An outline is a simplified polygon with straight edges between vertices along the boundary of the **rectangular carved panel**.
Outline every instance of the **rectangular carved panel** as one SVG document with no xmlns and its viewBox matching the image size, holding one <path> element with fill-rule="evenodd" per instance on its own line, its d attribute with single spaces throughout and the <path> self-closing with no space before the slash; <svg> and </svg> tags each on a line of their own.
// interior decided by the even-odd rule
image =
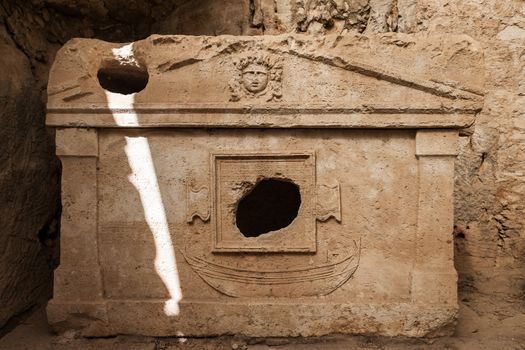
<svg viewBox="0 0 525 350">
<path fill-rule="evenodd" d="M 248 251 L 269 252 L 315 252 L 316 248 L 315 203 L 315 157 L 312 153 L 282 154 L 273 154 L 256 153 L 252 154 L 214 154 L 212 158 L 213 170 L 215 222 L 216 228 L 214 247 L 214 252 L 244 252 Z M 263 191 L 273 191 L 278 192 L 286 189 L 286 183 L 281 189 L 278 182 L 287 182 L 295 185 L 299 188 L 300 196 L 300 205 L 296 216 L 290 224 L 283 228 L 264 233 L 257 234 L 261 229 L 254 227 L 255 234 L 251 234 L 248 227 L 244 233 L 239 227 L 239 222 L 242 218 L 237 215 L 241 200 L 250 194 L 255 192 L 255 188 L 265 180 L 270 181 L 275 181 L 277 187 L 271 187 L 270 183 Z M 258 208 L 247 209 L 249 215 L 249 210 L 264 211 L 263 206 L 268 205 L 262 198 Z M 278 213 L 266 218 L 260 217 L 261 221 L 268 220 L 274 220 Z M 268 193 L 270 197 L 279 193 Z M 254 213 L 255 217 L 259 214 L 264 216 L 264 213 Z M 263 221 L 260 225 L 267 225 Z M 264 192 L 260 196 L 266 196 Z"/>
</svg>

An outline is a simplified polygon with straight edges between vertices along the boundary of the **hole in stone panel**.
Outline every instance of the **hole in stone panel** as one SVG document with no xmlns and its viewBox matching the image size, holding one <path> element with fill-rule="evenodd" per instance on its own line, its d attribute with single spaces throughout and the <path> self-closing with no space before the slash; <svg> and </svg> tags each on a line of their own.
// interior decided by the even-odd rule
<svg viewBox="0 0 525 350">
<path fill-rule="evenodd" d="M 140 92 L 148 85 L 149 75 L 147 69 L 140 64 L 124 63 L 117 60 L 108 60 L 103 62 L 97 73 L 97 77 L 101 86 L 106 90 L 116 93 L 125 94 L 125 95 Z"/>
<path fill-rule="evenodd" d="M 245 237 L 257 237 L 266 233 L 284 228 L 291 224 L 297 216 L 301 203 L 301 198 L 299 186 L 290 181 L 270 178 L 271 179 L 264 179 L 257 183 L 252 190 L 239 201 L 236 213 L 236 225 Z"/>
</svg>

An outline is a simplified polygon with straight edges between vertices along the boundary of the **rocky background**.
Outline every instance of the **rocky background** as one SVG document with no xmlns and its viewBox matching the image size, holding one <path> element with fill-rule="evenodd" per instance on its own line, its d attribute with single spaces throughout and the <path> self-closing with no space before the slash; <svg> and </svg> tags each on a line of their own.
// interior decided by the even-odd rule
<svg viewBox="0 0 525 350">
<path fill-rule="evenodd" d="M 122 42 L 142 39 L 153 33 L 207 35 L 262 35 L 298 31 L 314 35 L 364 33 L 398 33 L 466 34 L 479 41 L 485 53 L 486 100 L 484 108 L 473 127 L 462 133 L 460 154 L 456 167 L 455 224 L 456 266 L 460 274 L 459 286 L 462 312 L 480 317 L 486 314 L 506 321 L 525 310 L 525 1 L 519 0 L 206 0 L 0 0 L 0 199 L 0 328 L 13 316 L 50 297 L 52 288 L 52 272 L 59 262 L 60 164 L 54 156 L 54 135 L 44 127 L 47 75 L 56 52 L 71 37 L 85 37 Z"/>
</svg>

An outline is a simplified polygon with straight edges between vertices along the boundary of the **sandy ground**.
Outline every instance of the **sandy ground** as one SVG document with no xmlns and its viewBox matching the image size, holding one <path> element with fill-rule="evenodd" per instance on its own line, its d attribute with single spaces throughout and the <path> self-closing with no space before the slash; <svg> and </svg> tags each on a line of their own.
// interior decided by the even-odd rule
<svg viewBox="0 0 525 350">
<path fill-rule="evenodd" d="M 246 339 L 235 337 L 226 337 L 197 339 L 175 338 L 157 338 L 122 336 L 104 339 L 91 339 L 77 338 L 73 332 L 59 335 L 53 334 L 47 323 L 44 308 L 40 308 L 19 319 L 17 325 L 0 339 L 0 350 L 143 350 L 174 350 L 178 349 L 199 350 L 305 350 L 373 349 L 390 350 L 418 349 L 483 350 L 525 350 L 525 302 L 521 300 L 501 300 L 489 295 L 476 294 L 463 297 L 460 306 L 460 314 L 455 336 L 429 340 L 366 337 L 362 336 L 331 336 L 319 338 L 283 339 Z"/>
</svg>

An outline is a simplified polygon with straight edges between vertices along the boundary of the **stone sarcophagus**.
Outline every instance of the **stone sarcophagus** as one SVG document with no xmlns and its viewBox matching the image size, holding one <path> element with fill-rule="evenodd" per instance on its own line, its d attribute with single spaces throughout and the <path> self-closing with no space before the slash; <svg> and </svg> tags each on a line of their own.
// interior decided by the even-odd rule
<svg viewBox="0 0 525 350">
<path fill-rule="evenodd" d="M 156 36 L 128 45 L 74 39 L 59 51 L 50 76 L 47 124 L 56 128 L 56 147 L 63 166 L 62 201 L 61 266 L 56 270 L 54 297 L 48 305 L 48 318 L 55 330 L 76 329 L 89 337 L 124 333 L 160 336 L 205 336 L 235 333 L 250 336 L 313 336 L 335 333 L 423 336 L 450 330 L 458 311 L 452 239 L 454 166 L 459 129 L 472 125 L 482 103 L 482 56 L 475 42 L 464 36 L 441 38 L 388 35 L 377 37 L 311 37 L 290 35 L 270 37 L 206 37 Z"/>
</svg>

